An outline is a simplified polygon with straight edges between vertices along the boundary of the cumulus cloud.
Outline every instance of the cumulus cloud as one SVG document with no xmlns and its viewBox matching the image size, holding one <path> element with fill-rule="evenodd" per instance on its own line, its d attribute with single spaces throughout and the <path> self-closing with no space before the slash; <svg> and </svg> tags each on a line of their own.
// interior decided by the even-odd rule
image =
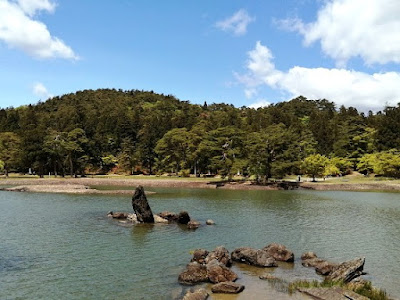
<svg viewBox="0 0 400 300">
<path fill-rule="evenodd" d="M 35 83 L 32 90 L 33 94 L 41 98 L 41 99 L 45 99 L 52 98 L 53 96 L 42 83 L 38 82 L 39 83 Z"/>
<path fill-rule="evenodd" d="M 339 105 L 352 106 L 364 111 L 371 110 L 377 111 L 381 109 L 386 105 L 396 105 L 400 100 L 400 72 L 394 72 L 378 73 L 370 74 L 347 69 L 307 68 L 296 66 L 290 69 L 286 72 L 277 70 L 272 60 L 272 54 L 270 50 L 259 42 L 257 42 L 255 48 L 248 52 L 248 60 L 246 64 L 247 73 L 243 74 L 235 74 L 237 80 L 245 86 L 245 94 L 248 89 L 253 91 L 251 96 L 256 95 L 256 91 L 262 87 L 265 86 L 282 91 L 290 97 L 304 96 L 310 99 L 327 99 L 334 102 Z"/>
<path fill-rule="evenodd" d="M 400 6 L 398 0 L 330 0 L 325 2 L 324 6 L 319 10 L 316 21 L 311 23 L 305 23 L 298 19 L 284 20 L 280 23 L 286 28 L 298 32 L 304 36 L 304 44 L 309 45 L 319 41 L 323 52 L 329 56 L 336 60 L 338 66 L 345 66 L 347 61 L 353 57 L 360 57 L 369 65 L 376 63 L 383 64 L 391 62 L 400 63 Z"/>
<path fill-rule="evenodd" d="M 218 21 L 215 26 L 219 29 L 229 32 L 233 32 L 234 35 L 239 36 L 244 35 L 247 31 L 247 27 L 250 23 L 255 21 L 255 18 L 250 16 L 245 9 L 241 9 L 238 11 L 230 17 L 227 18 L 221 21 Z"/>
<path fill-rule="evenodd" d="M 255 102 L 249 105 L 250 108 L 254 108 L 255 109 L 263 107 L 266 107 L 270 105 L 271 103 L 266 100 L 262 99 L 260 99 Z"/>
<path fill-rule="evenodd" d="M 50 1 L 48 0 L 18 0 L 16 1 L 21 9 L 28 15 L 32 17 L 33 16 L 39 11 L 42 10 L 52 13 L 54 12 L 56 5 Z"/>
<path fill-rule="evenodd" d="M 71 48 L 60 39 L 51 35 L 46 25 L 39 21 L 34 19 L 34 16 L 40 11 L 54 12 L 55 4 L 48 0 L 20 0 L 13 2 L 6 0 L 0 0 L 0 40 L 12 48 L 17 48 L 34 57 L 43 59 L 54 58 L 61 58 L 75 60 L 79 58 Z"/>
</svg>

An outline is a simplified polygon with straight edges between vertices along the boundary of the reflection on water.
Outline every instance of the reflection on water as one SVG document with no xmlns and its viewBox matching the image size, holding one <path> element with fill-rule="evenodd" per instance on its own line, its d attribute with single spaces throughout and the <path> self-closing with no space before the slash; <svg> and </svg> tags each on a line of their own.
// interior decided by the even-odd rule
<svg viewBox="0 0 400 300">
<path fill-rule="evenodd" d="M 191 216 L 204 224 L 208 218 L 217 222 L 215 226 L 201 226 L 196 232 L 177 225 L 128 225 L 105 217 L 107 211 L 131 211 L 130 195 L 65 195 L 33 194 L 0 192 L 1 221 L 0 240 L 0 299 L 30 298 L 75 299 L 178 299 L 188 288 L 177 283 L 178 275 L 189 261 L 193 250 L 200 248 L 211 250 L 221 244 L 231 251 L 238 247 L 247 246 L 261 248 L 272 242 L 282 243 L 295 252 L 295 264 L 280 263 L 278 268 L 264 269 L 238 264 L 232 266 L 241 278 L 237 281 L 247 287 L 241 295 L 212 295 L 211 299 L 305 299 L 300 295 L 287 295 L 285 282 L 297 279 L 320 279 L 312 269 L 302 267 L 299 258 L 302 252 L 313 250 L 321 257 L 338 262 L 365 255 L 367 276 L 375 285 L 382 287 L 395 296 L 400 295 L 400 250 L 400 203 L 397 193 L 330 192 L 302 191 L 246 191 L 167 189 L 152 189 L 158 193 L 147 196 L 154 212 L 188 210 Z M 268 271 L 283 281 L 266 281 L 257 278 Z"/>
</svg>

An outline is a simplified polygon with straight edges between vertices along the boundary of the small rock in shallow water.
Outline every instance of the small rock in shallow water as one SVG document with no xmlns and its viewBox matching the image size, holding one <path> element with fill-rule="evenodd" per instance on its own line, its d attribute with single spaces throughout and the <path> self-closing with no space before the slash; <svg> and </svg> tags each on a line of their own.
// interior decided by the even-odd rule
<svg viewBox="0 0 400 300">
<path fill-rule="evenodd" d="M 226 248 L 222 246 L 218 246 L 212 251 L 211 251 L 205 259 L 205 262 L 206 264 L 210 262 L 215 259 L 219 262 L 223 264 L 228 267 L 230 267 L 232 263 L 229 252 Z"/>
<path fill-rule="evenodd" d="M 228 293 L 235 294 L 239 293 L 243 291 L 245 287 L 242 285 L 232 282 L 223 282 L 213 285 L 211 289 L 213 293 Z"/>
<path fill-rule="evenodd" d="M 306 252 L 301 255 L 301 259 L 303 260 L 314 259 L 312 258 L 317 258 L 317 256 L 314 252 L 308 251 L 310 252 Z"/>
<path fill-rule="evenodd" d="M 208 278 L 210 282 L 214 283 L 227 282 L 235 281 L 238 277 L 237 274 L 223 264 L 218 261 L 218 260 L 215 259 L 211 261 L 206 265 Z"/>
<path fill-rule="evenodd" d="M 193 259 L 192 257 L 191 262 L 197 262 L 201 264 L 204 264 L 205 262 L 205 260 L 209 253 L 207 250 L 203 249 L 196 249 L 193 254 Z"/>
<path fill-rule="evenodd" d="M 196 262 L 193 262 L 188 264 L 185 270 L 180 274 L 178 278 L 179 282 L 186 284 L 195 284 L 201 282 L 207 282 L 208 280 L 207 269 L 205 265 L 200 264 Z"/>
<path fill-rule="evenodd" d="M 200 227 L 200 223 L 194 220 L 192 220 L 187 223 L 187 228 L 190 229 L 198 229 L 196 228 Z"/>
<path fill-rule="evenodd" d="M 267 274 L 260 275 L 259 278 L 263 280 L 279 280 L 281 279 L 269 273 L 265 273 Z"/>
<path fill-rule="evenodd" d="M 203 288 L 196 290 L 192 292 L 193 291 L 188 291 L 183 298 L 183 300 L 205 300 L 207 299 L 209 295 L 207 291 Z"/>
<path fill-rule="evenodd" d="M 213 220 L 209 219 L 206 221 L 207 226 L 208 225 L 215 225 L 215 222 Z"/>
<path fill-rule="evenodd" d="M 154 223 L 159 223 L 168 224 L 169 222 L 168 220 L 164 218 L 157 215 L 152 216 L 154 217 Z"/>
</svg>

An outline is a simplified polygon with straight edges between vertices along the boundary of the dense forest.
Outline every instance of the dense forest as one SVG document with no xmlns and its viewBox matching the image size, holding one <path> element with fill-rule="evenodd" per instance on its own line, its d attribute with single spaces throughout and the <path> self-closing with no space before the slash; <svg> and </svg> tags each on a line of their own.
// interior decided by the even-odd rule
<svg viewBox="0 0 400 300">
<path fill-rule="evenodd" d="M 178 174 L 182 176 L 206 174 L 216 174 L 230 178 L 235 175 L 253 176 L 260 181 L 282 178 L 290 174 L 306 174 L 310 176 L 333 176 L 347 174 L 353 169 L 366 174 L 372 173 L 385 176 L 400 177 L 400 103 L 395 107 L 386 107 L 382 112 L 365 114 L 352 107 L 336 107 L 334 103 L 327 100 L 309 100 L 303 97 L 257 109 L 245 107 L 237 108 L 227 104 L 208 104 L 198 105 L 178 100 L 174 96 L 136 90 L 127 91 L 111 89 L 87 90 L 52 98 L 38 104 L 0 110 L 0 168 L 6 176 L 10 171 L 24 173 L 33 172 L 42 176 L 50 173 L 57 176 L 75 176 L 89 174 L 105 174 L 111 172 L 126 174 Z"/>
</svg>

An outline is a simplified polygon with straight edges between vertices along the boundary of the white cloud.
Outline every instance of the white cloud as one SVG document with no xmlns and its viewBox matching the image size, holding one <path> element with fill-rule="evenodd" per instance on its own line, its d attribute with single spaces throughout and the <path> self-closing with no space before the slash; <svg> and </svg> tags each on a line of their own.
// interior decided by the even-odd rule
<svg viewBox="0 0 400 300">
<path fill-rule="evenodd" d="M 304 45 L 310 45 L 318 40 L 324 53 L 336 60 L 338 66 L 344 66 L 349 59 L 353 57 L 361 57 L 368 65 L 376 63 L 383 64 L 391 62 L 400 63 L 400 6 L 398 0 L 331 0 L 325 1 L 325 5 L 318 11 L 317 21 L 305 25 L 300 19 L 285 20 L 280 23 L 285 27 L 298 32 L 304 36 Z"/>
<path fill-rule="evenodd" d="M 0 41 L 2 41 L 12 48 L 17 48 L 34 57 L 43 59 L 54 58 L 60 58 L 76 60 L 78 57 L 71 48 L 58 38 L 51 35 L 46 25 L 43 23 L 32 18 L 37 12 L 41 11 L 54 12 L 55 4 L 47 0 L 18 0 L 18 2 L 13 2 L 6 0 L 0 0 Z"/>
<path fill-rule="evenodd" d="M 56 5 L 50 1 L 48 0 L 17 0 L 17 2 L 20 7 L 26 14 L 30 16 L 34 16 L 35 15 L 37 11 L 43 10 L 52 13 L 54 12 Z"/>
<path fill-rule="evenodd" d="M 47 89 L 43 84 L 38 82 L 34 84 L 32 92 L 33 92 L 33 94 L 39 97 L 43 100 L 45 100 L 49 98 L 52 98 L 53 96 Z"/>
<path fill-rule="evenodd" d="M 310 99 L 327 99 L 334 102 L 339 105 L 352 106 L 365 111 L 370 109 L 376 111 L 381 109 L 386 105 L 396 105 L 400 100 L 400 72 L 392 72 L 369 74 L 352 70 L 341 69 L 313 68 L 307 68 L 296 66 L 285 72 L 276 69 L 272 61 L 272 54 L 268 48 L 257 41 L 255 49 L 248 52 L 249 58 L 246 65 L 247 70 L 247 74 L 235 74 L 237 80 L 245 86 L 245 94 L 247 89 L 256 90 L 263 86 L 267 86 L 287 93 L 289 97 L 296 97 L 300 95 L 304 96 Z M 252 95 L 256 95 L 253 91 Z"/>
<path fill-rule="evenodd" d="M 263 99 L 260 99 L 255 102 L 249 105 L 250 108 L 258 109 L 256 108 L 266 107 L 270 105 L 271 103 Z"/>
<path fill-rule="evenodd" d="M 255 21 L 255 18 L 250 16 L 245 9 L 241 9 L 240 10 L 230 17 L 224 20 L 216 22 L 216 27 L 224 31 L 232 32 L 237 36 L 244 35 L 247 31 L 247 27 L 250 23 Z"/>
</svg>

